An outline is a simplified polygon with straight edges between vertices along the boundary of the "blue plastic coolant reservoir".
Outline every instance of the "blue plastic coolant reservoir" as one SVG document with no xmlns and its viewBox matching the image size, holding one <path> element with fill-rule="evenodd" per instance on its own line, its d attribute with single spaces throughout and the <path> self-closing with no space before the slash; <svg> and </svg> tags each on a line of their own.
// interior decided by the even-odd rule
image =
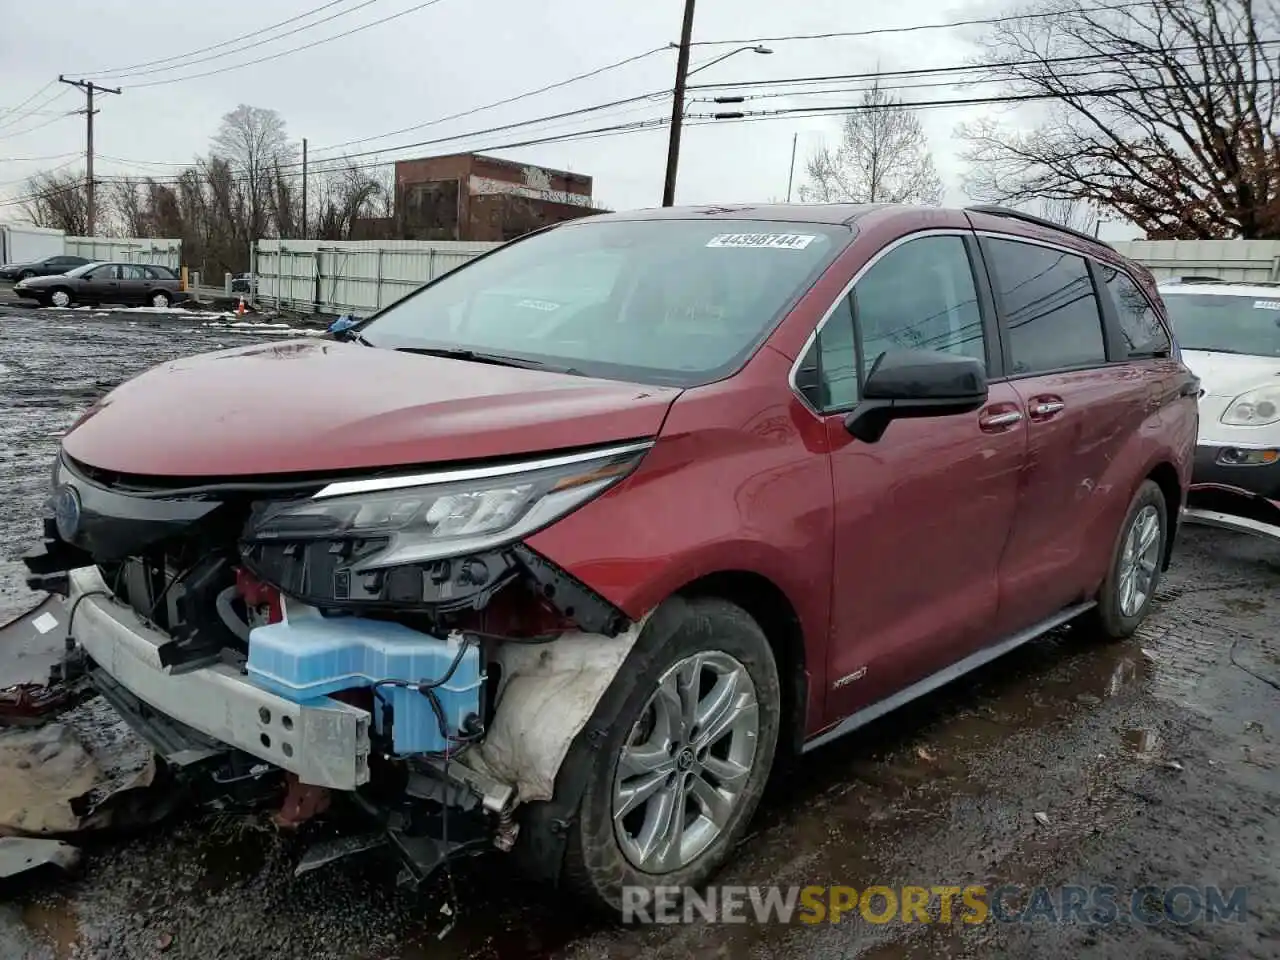
<svg viewBox="0 0 1280 960">
<path fill-rule="evenodd" d="M 247 673 L 256 684 L 295 702 L 305 702 L 345 689 L 370 686 L 387 679 L 429 683 L 445 675 L 457 654 L 460 640 L 440 638 L 394 623 L 349 616 L 333 617 L 310 615 L 256 628 L 250 632 Z M 393 706 L 392 739 L 396 754 L 444 751 L 447 745 L 428 697 L 414 689 L 381 685 L 376 692 Z M 479 715 L 483 678 L 478 648 L 470 644 L 449 680 L 433 690 L 441 704 L 450 733 L 456 735 L 469 713 Z M 374 709 L 375 729 L 382 733 L 383 710 Z"/>
</svg>

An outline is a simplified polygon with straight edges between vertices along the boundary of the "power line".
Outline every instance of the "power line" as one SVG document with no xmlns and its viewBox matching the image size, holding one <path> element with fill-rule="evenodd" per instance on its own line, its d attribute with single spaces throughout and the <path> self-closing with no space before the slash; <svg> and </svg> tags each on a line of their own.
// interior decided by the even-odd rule
<svg viewBox="0 0 1280 960">
<path fill-rule="evenodd" d="M 74 115 L 74 112 L 67 112 L 30 127 L 15 131 L 10 132 L 0 133 L 0 139 L 4 139 L 21 136 L 41 129 L 66 118 Z"/>
<path fill-rule="evenodd" d="M 822 33 L 707 41 L 694 41 L 692 46 L 728 45 L 733 44 L 740 45 L 756 43 L 848 38 L 910 33 L 973 26 L 1001 25 L 1005 23 L 1037 19 L 1060 18 L 1072 13 L 1090 14 L 1142 7 L 1151 8 L 1151 0 L 1139 0 L 1131 2 L 1082 7 L 1072 10 L 1061 10 L 986 18 L 978 18 L 894 27 L 874 28 L 852 31 L 839 31 Z"/>
<path fill-rule="evenodd" d="M 240 35 L 224 41 L 181 54 L 118 68 L 94 72 L 79 71 L 93 77 L 104 78 L 128 75 L 129 71 L 188 58 L 195 55 L 236 45 L 240 43 L 245 35 Z M 259 35 L 308 17 L 341 3 L 351 2 L 349 0 L 332 0 L 318 7 L 254 31 L 250 36 Z"/>
<path fill-rule="evenodd" d="M 0 163 L 9 162 L 40 162 L 61 159 L 67 157 L 79 157 L 81 151 L 70 151 L 64 153 L 34 157 L 0 157 Z"/>
<path fill-rule="evenodd" d="M 356 6 L 339 11 L 312 23 L 305 24 L 280 34 L 245 43 L 236 42 L 236 54 L 280 40 L 358 11 L 380 0 L 364 0 Z M 101 78 L 124 79 L 134 76 L 143 76 L 171 72 L 175 70 L 223 58 L 227 54 L 221 53 L 214 53 L 192 59 L 183 57 L 180 64 L 169 66 L 159 66 L 125 72 L 117 72 L 96 75 Z"/>
<path fill-rule="evenodd" d="M 317 148 L 319 152 L 328 152 L 342 147 L 364 143 L 414 131 L 446 122 L 470 116 L 488 110 L 507 105 L 596 76 L 646 58 L 670 49 L 664 46 L 652 49 L 532 90 L 422 123 L 381 134 L 347 141 L 328 146 Z"/>
<path fill-rule="evenodd" d="M 811 115 L 836 115 L 890 109 L 932 109 L 1002 103 L 1015 103 L 1052 100 L 1064 100 L 1101 97 L 1127 93 L 1143 93 L 1182 89 L 1180 84 L 1138 85 L 1103 88 L 1064 95 L 1056 92 L 1013 94 L 971 98 L 867 104 L 823 105 L 811 107 L 793 107 L 767 111 L 733 111 L 731 116 L 701 115 L 700 119 L 717 120 L 737 120 L 766 119 L 800 114 Z M 1261 86 L 1270 83 L 1269 79 L 1236 81 L 1229 85 L 1235 87 Z"/>
<path fill-rule="evenodd" d="M 819 82 L 907 77 L 989 71 L 1028 66 L 1046 67 L 1076 63 L 1107 63 L 1116 60 L 1113 54 L 1078 54 L 1011 61 L 997 61 L 985 63 L 950 65 L 942 67 L 908 69 L 819 76 L 813 76 L 733 82 L 721 82 L 690 85 L 690 90 L 732 89 Z M 1171 56 L 1183 53 L 1257 46 L 1271 46 L 1280 44 L 1280 40 L 1266 40 L 1251 44 L 1247 42 L 1212 44 L 1192 44 L 1161 49 L 1161 54 Z"/>
<path fill-rule="evenodd" d="M 656 117 L 652 119 L 605 126 L 557 135 L 491 144 L 476 148 L 476 152 L 492 152 L 550 143 L 579 141 L 660 129 L 668 122 L 666 117 Z M 0 201 L 0 207 L 16 205 L 42 198 L 80 189 L 84 185 L 82 180 L 58 188 Z M 392 165 L 395 161 L 385 161 L 359 166 L 360 170 Z"/>
<path fill-rule="evenodd" d="M 153 80 L 129 85 L 132 89 L 179 82 L 212 76 L 277 59 L 331 42 L 397 19 L 442 2 L 442 0 L 426 0 L 421 3 L 402 11 L 325 38 L 252 60 L 231 64 L 221 68 L 183 76 Z"/>
<path fill-rule="evenodd" d="M 0 120 L 0 130 L 4 130 L 33 117 L 40 113 L 48 112 L 46 108 L 70 92 L 63 88 L 58 90 L 52 95 L 39 102 L 35 106 L 16 114 Z M 19 134 L 4 134 L 0 136 L 14 136 Z M 41 127 L 37 126 L 27 129 L 38 129 Z M 53 118 L 58 119 L 65 114 Z"/>
<path fill-rule="evenodd" d="M 14 107 L 0 110 L 0 117 L 6 117 L 20 110 L 28 104 L 39 97 L 56 84 L 56 80 L 51 80 L 29 97 Z"/>
</svg>

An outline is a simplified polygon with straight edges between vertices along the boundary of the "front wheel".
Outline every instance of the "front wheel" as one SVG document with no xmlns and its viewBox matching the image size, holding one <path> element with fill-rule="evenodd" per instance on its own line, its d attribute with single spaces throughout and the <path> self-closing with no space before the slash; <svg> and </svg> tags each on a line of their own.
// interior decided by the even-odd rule
<svg viewBox="0 0 1280 960">
<path fill-rule="evenodd" d="M 1112 562 L 1097 599 L 1097 605 L 1090 613 L 1091 625 L 1109 639 L 1121 639 L 1131 636 L 1143 622 L 1150 611 L 1160 578 L 1162 563 L 1169 534 L 1167 504 L 1162 491 L 1156 483 L 1147 479 L 1140 487 L 1130 505 L 1113 551 Z"/>
<path fill-rule="evenodd" d="M 28 280 L 33 278 L 37 275 L 33 271 L 25 270 L 19 274 L 17 278 L 19 282 Z"/>
<path fill-rule="evenodd" d="M 757 623 L 741 608 L 714 597 L 686 602 L 675 627 L 664 637 L 641 637 L 636 647 L 641 659 L 633 673 L 626 664 L 613 682 L 625 687 L 612 716 L 600 718 L 609 734 L 588 776 L 578 815 L 570 832 L 565 864 L 567 881 L 579 896 L 616 914 L 624 909 L 624 888 L 701 887 L 722 866 L 745 831 L 767 781 L 776 748 L 781 714 L 777 670 L 769 643 Z M 572 753 L 566 763 L 589 763 L 592 758 Z"/>
<path fill-rule="evenodd" d="M 71 306 L 73 301 L 70 292 L 64 289 L 59 289 L 52 292 L 49 297 L 49 301 L 54 307 L 65 308 Z"/>
</svg>

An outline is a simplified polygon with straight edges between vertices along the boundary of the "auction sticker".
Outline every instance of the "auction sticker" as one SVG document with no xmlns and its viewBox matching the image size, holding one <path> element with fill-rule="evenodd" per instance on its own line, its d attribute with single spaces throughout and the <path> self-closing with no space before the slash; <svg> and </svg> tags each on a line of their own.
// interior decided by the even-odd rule
<svg viewBox="0 0 1280 960">
<path fill-rule="evenodd" d="M 706 245 L 707 247 L 724 248 L 758 248 L 803 250 L 813 241 L 819 238 L 815 235 L 787 234 L 766 234 L 724 234 L 713 237 Z"/>
<path fill-rule="evenodd" d="M 1253 303 L 1253 309 L 1276 310 L 1280 310 L 1280 300 L 1258 300 Z"/>
</svg>

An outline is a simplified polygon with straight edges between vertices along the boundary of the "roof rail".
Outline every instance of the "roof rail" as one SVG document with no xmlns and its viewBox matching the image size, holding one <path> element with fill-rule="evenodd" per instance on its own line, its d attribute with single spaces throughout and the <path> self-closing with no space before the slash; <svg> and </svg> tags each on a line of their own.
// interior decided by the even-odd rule
<svg viewBox="0 0 1280 960">
<path fill-rule="evenodd" d="M 964 208 L 969 212 L 978 213 L 1018 220 L 1050 229 L 1066 233 L 1087 241 L 1114 250 L 1110 244 L 1090 234 L 1023 211 L 995 204 L 976 204 Z"/>
<path fill-rule="evenodd" d="M 1271 287 L 1280 287 L 1280 280 L 1234 280 L 1213 276 L 1206 276 L 1189 275 L 1167 278 L 1159 282 L 1166 283 L 1189 284 L 1202 284 L 1209 285 L 1218 284 L 1240 286 Z"/>
</svg>

